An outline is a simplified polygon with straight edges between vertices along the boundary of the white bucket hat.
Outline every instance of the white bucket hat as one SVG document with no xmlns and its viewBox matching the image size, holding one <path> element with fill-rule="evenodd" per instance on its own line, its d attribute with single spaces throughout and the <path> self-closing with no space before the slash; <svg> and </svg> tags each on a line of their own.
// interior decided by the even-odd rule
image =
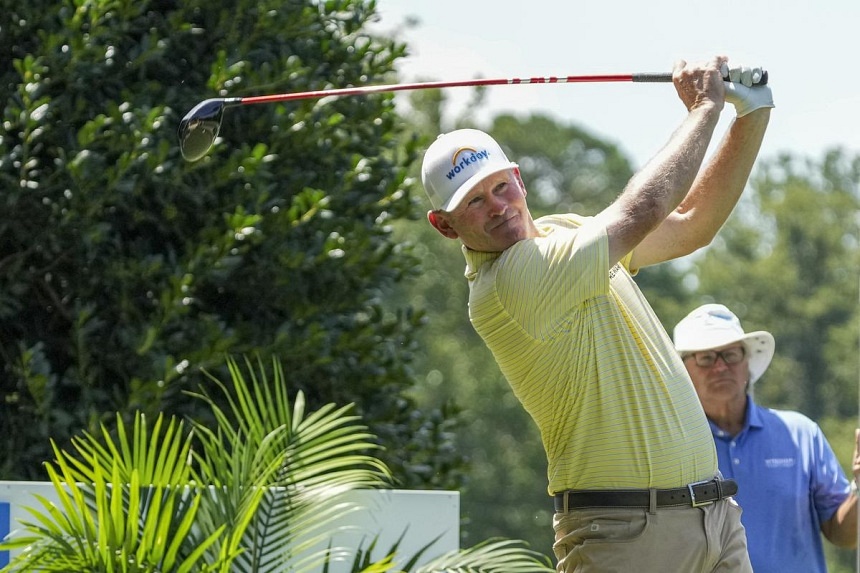
<svg viewBox="0 0 860 573">
<path fill-rule="evenodd" d="M 773 336 L 767 331 L 744 332 L 736 315 L 722 304 L 706 304 L 695 309 L 677 324 L 674 329 L 673 339 L 677 351 L 682 354 L 719 348 L 735 342 L 744 342 L 749 360 L 750 385 L 758 380 L 768 367 L 774 354 L 775 344 Z"/>
<path fill-rule="evenodd" d="M 460 129 L 438 136 L 425 153 L 422 166 L 422 183 L 429 198 L 434 210 L 452 211 L 475 185 L 489 175 L 508 169 L 517 167 L 516 163 L 510 162 L 497 142 L 485 132 L 474 129 Z"/>
</svg>

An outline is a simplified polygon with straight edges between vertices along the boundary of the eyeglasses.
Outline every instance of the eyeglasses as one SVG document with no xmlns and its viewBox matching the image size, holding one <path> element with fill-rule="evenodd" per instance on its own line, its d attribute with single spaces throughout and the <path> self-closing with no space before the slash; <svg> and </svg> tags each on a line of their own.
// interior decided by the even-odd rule
<svg viewBox="0 0 860 573">
<path fill-rule="evenodd" d="M 732 365 L 740 362 L 746 357 L 746 351 L 744 346 L 738 346 L 719 351 L 701 351 L 688 354 L 682 357 L 683 361 L 692 356 L 699 367 L 706 368 L 712 367 L 716 362 L 718 358 L 722 358 L 726 365 Z"/>
</svg>

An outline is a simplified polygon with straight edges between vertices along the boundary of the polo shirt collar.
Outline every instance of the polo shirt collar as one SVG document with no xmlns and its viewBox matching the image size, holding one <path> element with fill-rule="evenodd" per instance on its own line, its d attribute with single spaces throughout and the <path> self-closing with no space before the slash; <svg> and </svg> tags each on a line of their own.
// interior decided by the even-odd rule
<svg viewBox="0 0 860 573">
<path fill-rule="evenodd" d="M 503 253 L 499 252 L 481 252 L 468 249 L 465 245 L 461 245 L 461 249 L 467 262 L 465 273 L 465 277 L 470 281 L 475 278 L 480 267 L 489 262 L 491 262 L 498 258 Z"/>
<path fill-rule="evenodd" d="M 752 428 L 759 428 L 763 427 L 762 417 L 760 412 L 761 408 L 754 403 L 753 396 L 747 395 L 746 417 L 745 428 L 743 429 Z"/>
</svg>

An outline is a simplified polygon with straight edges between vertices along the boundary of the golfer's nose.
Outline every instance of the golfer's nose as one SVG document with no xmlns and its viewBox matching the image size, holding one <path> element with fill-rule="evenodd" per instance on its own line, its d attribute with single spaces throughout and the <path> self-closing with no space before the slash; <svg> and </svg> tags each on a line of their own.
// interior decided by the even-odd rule
<svg viewBox="0 0 860 573">
<path fill-rule="evenodd" d="M 497 216 L 502 215 L 506 212 L 507 206 L 507 202 L 500 198 L 492 194 L 488 204 L 490 216 Z"/>
</svg>

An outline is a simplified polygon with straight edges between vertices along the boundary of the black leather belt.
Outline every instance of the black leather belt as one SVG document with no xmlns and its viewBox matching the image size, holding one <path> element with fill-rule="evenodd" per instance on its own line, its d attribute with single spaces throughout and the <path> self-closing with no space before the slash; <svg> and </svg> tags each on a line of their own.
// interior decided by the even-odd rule
<svg viewBox="0 0 860 573">
<path fill-rule="evenodd" d="M 554 495 L 555 512 L 563 512 L 565 500 L 567 497 L 567 509 L 574 509 L 604 507 L 651 508 L 651 490 L 638 490 L 570 490 Z M 655 490 L 656 507 L 688 506 L 695 507 L 706 505 L 733 495 L 738 491 L 737 483 L 733 480 L 712 480 L 694 483 L 680 488 Z"/>
</svg>

